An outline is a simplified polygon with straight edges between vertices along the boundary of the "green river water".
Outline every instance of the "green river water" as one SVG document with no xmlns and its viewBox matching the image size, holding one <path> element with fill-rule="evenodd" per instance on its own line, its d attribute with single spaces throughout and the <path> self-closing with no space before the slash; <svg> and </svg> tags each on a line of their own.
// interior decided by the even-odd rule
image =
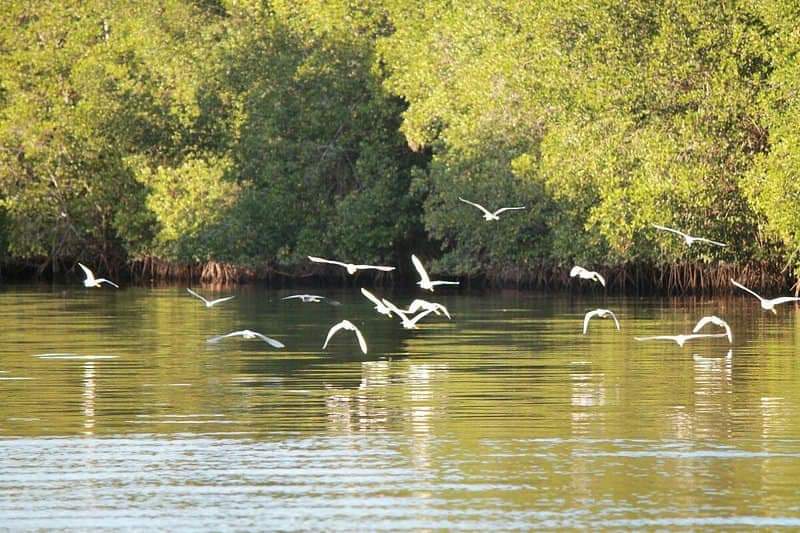
<svg viewBox="0 0 800 533">
<path fill-rule="evenodd" d="M 373 291 L 403 305 L 418 296 L 446 304 L 454 318 L 427 316 L 416 330 L 402 330 L 399 321 L 378 315 L 357 290 L 302 290 L 336 298 L 341 306 L 279 300 L 293 291 L 251 286 L 205 295 L 237 294 L 235 299 L 208 310 L 182 288 L 84 289 L 79 286 L 0 286 L 0 529 L 256 530 L 393 530 L 594 528 L 645 530 L 800 528 L 800 309 L 782 305 L 777 316 L 763 311 L 753 297 L 671 299 L 554 295 L 512 291 Z M 712 313 L 729 321 L 735 342 L 715 338 L 686 343 L 636 342 L 633 336 L 689 333 L 698 318 Z M 277 338 L 287 346 L 280 351 L 256 340 L 230 339 L 208 345 L 208 337 L 246 328 Z M 341 332 L 321 351 L 329 326 L 347 318 L 363 330 L 370 351 L 362 355 L 351 333 Z M 588 336 L 581 335 L 583 313 L 600 306 L 618 313 L 623 330 L 616 333 L 610 320 L 593 320 Z"/>
</svg>

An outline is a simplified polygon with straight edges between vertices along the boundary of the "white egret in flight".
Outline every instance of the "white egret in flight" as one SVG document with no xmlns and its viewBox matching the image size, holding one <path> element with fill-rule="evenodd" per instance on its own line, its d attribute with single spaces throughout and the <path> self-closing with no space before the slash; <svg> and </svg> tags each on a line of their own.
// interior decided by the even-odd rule
<svg viewBox="0 0 800 533">
<path fill-rule="evenodd" d="M 695 242 L 703 242 L 711 244 L 717 246 L 723 247 L 727 246 L 726 244 L 716 241 L 701 237 L 695 237 L 678 230 L 671 228 L 654 224 L 651 225 L 656 228 L 660 230 L 674 233 L 681 236 L 689 247 Z"/>
<path fill-rule="evenodd" d="M 295 295 L 291 295 L 280 299 L 285 300 L 298 299 L 304 303 L 318 303 L 324 300 L 328 304 L 335 306 L 341 305 L 341 303 L 335 300 L 330 299 L 323 296 L 318 295 L 306 294 L 299 294 Z"/>
<path fill-rule="evenodd" d="M 592 279 L 598 281 L 604 288 L 606 283 L 604 277 L 597 272 L 588 270 L 580 266 L 574 266 L 570 272 L 570 277 L 578 277 L 582 279 Z"/>
<path fill-rule="evenodd" d="M 387 266 L 383 266 L 367 265 L 347 263 L 333 260 L 329 260 L 312 256 L 307 257 L 313 262 L 331 264 L 344 267 L 349 274 L 355 274 L 359 270 L 370 270 L 391 271 L 395 270 L 395 267 Z"/>
<path fill-rule="evenodd" d="M 800 298 L 796 297 L 782 297 L 771 299 L 765 299 L 753 291 L 740 284 L 732 279 L 731 280 L 732 284 L 751 294 L 759 299 L 761 307 L 765 310 L 771 311 L 776 314 L 775 306 L 784 303 L 800 301 Z"/>
<path fill-rule="evenodd" d="M 283 348 L 286 346 L 279 341 L 264 335 L 263 334 L 245 329 L 247 330 L 235 331 L 227 334 L 214 337 L 207 340 L 208 343 L 215 343 L 221 340 L 229 337 L 240 336 L 246 339 L 253 339 L 257 338 L 276 348 Z"/>
<path fill-rule="evenodd" d="M 331 327 L 329 331 L 322 349 L 326 349 L 328 343 L 335 334 L 342 329 L 352 331 L 355 333 L 360 347 L 363 353 L 367 355 L 367 345 L 365 339 L 360 331 L 353 323 L 348 320 L 344 320 Z"/>
<path fill-rule="evenodd" d="M 213 300 L 209 300 L 187 287 L 187 292 L 203 301 L 206 307 L 210 308 L 217 304 L 233 299 L 236 296 L 230 296 Z"/>
<path fill-rule="evenodd" d="M 459 282 L 449 281 L 432 281 L 423 266 L 420 260 L 416 256 L 412 254 L 411 259 L 421 279 L 417 284 L 423 289 L 433 292 L 435 286 L 442 285 L 459 285 Z"/>
<path fill-rule="evenodd" d="M 733 340 L 732 331 L 730 327 L 726 321 L 716 316 L 707 316 L 700 319 L 695 326 L 692 333 L 697 333 L 704 327 L 709 323 L 724 328 L 730 344 Z"/>
<path fill-rule="evenodd" d="M 102 283 L 106 283 L 115 287 L 115 288 L 119 288 L 119 286 L 113 282 L 107 279 L 103 278 L 96 278 L 91 270 L 80 262 L 79 261 L 78 265 L 84 272 L 86 276 L 85 280 L 83 282 L 84 286 L 88 288 L 93 287 L 100 287 Z"/>
<path fill-rule="evenodd" d="M 615 314 L 611 311 L 607 309 L 596 309 L 585 314 L 583 325 L 583 335 L 587 334 L 589 323 L 592 318 L 596 316 L 602 318 L 606 318 L 611 317 L 615 321 L 616 328 L 619 332 L 620 328 L 620 324 Z"/>
<path fill-rule="evenodd" d="M 493 212 L 491 212 L 481 205 L 464 199 L 460 197 L 459 198 L 460 201 L 478 208 L 484 213 L 483 218 L 487 221 L 494 221 L 499 220 L 499 214 L 506 211 L 515 210 L 523 210 L 527 208 L 523 206 L 519 207 L 505 207 L 497 210 Z"/>
</svg>

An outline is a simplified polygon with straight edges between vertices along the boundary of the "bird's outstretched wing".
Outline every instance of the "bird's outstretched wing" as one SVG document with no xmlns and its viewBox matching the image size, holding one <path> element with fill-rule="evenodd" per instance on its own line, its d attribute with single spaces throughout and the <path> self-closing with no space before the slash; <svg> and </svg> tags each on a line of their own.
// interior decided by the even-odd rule
<svg viewBox="0 0 800 533">
<path fill-rule="evenodd" d="M 430 279 L 426 271 L 418 257 L 412 253 L 411 259 L 413 264 L 419 275 L 421 279 L 422 284 L 430 284 Z"/>
<path fill-rule="evenodd" d="M 306 295 L 291 295 L 280 299 L 282 300 L 297 299 L 304 299 L 304 296 Z"/>
<path fill-rule="evenodd" d="M 764 298 L 763 298 L 759 295 L 758 294 L 739 283 L 732 279 L 731 280 L 732 284 L 737 287 L 751 294 L 759 299 L 759 300 L 764 301 Z"/>
<path fill-rule="evenodd" d="M 81 263 L 79 261 L 78 266 L 82 269 L 86 276 L 85 281 L 89 282 L 93 282 L 95 281 L 95 277 L 92 271 L 87 267 Z"/>
<path fill-rule="evenodd" d="M 277 348 L 285 348 L 285 345 L 279 341 L 269 337 L 257 332 L 253 332 L 256 336 L 267 343 L 271 346 Z"/>
<path fill-rule="evenodd" d="M 444 305 L 434 302 L 430 302 L 420 299 L 414 299 L 406 310 L 407 314 L 414 314 L 422 309 L 431 309 L 436 314 L 444 313 L 448 320 L 452 318 L 447 309 Z"/>
<path fill-rule="evenodd" d="M 234 296 L 230 296 L 217 299 L 210 301 L 208 305 L 212 306 L 232 299 L 235 298 L 235 294 Z"/>
<path fill-rule="evenodd" d="M 356 326 L 351 324 L 352 328 L 355 333 L 360 347 L 363 353 L 366 354 L 368 350 L 366 340 L 361 332 Z"/>
<path fill-rule="evenodd" d="M 770 300 L 776 305 L 784 304 L 784 303 L 800 301 L 800 298 L 796 297 L 781 297 Z"/>
<path fill-rule="evenodd" d="M 704 334 L 694 333 L 696 334 L 684 335 L 685 340 L 690 340 L 700 338 L 714 338 L 727 337 L 727 333 L 713 334 Z"/>
<path fill-rule="evenodd" d="M 444 285 L 460 285 L 460 282 L 456 281 L 433 281 L 429 283 L 433 286 Z"/>
<path fill-rule="evenodd" d="M 425 302 L 428 306 L 437 316 L 440 315 L 440 312 L 444 314 L 448 319 L 452 318 L 447 308 L 443 305 L 438 303 L 432 302 Z"/>
<path fill-rule="evenodd" d="M 674 233 L 684 237 L 688 237 L 689 236 L 685 233 L 675 229 L 655 224 L 652 224 L 652 226 L 660 230 Z"/>
<path fill-rule="evenodd" d="M 724 321 L 715 316 L 705 316 L 699 320 L 691 332 L 695 333 L 699 332 L 706 325 L 710 323 L 715 324 L 713 325 L 723 326 Z"/>
<path fill-rule="evenodd" d="M 374 304 L 377 306 L 384 306 L 384 304 L 372 293 L 368 290 L 364 288 L 361 288 L 360 290 L 362 294 Z"/>
<path fill-rule="evenodd" d="M 426 310 L 421 312 L 415 316 L 410 320 L 410 325 L 415 326 L 417 322 L 429 314 L 433 312 L 433 309 L 428 309 Z"/>
<path fill-rule="evenodd" d="M 695 326 L 692 331 L 693 333 L 697 333 L 710 323 L 725 329 L 725 334 L 731 344 L 733 341 L 733 336 L 732 331 L 730 327 L 726 321 L 716 316 L 707 316 L 700 319 Z"/>
<path fill-rule="evenodd" d="M 207 339 L 206 343 L 215 343 L 225 338 L 236 336 L 243 335 L 244 331 L 243 330 L 241 331 L 236 331 L 226 334 L 217 336 Z"/>
<path fill-rule="evenodd" d="M 497 210 L 493 213 L 495 217 L 496 216 L 506 211 L 515 210 L 523 210 L 527 208 L 525 206 L 521 206 L 519 207 L 505 207 Z"/>
<path fill-rule="evenodd" d="M 590 320 L 595 316 L 599 315 L 602 312 L 599 310 L 595 310 L 586 313 L 584 318 L 583 325 L 583 335 L 586 335 L 588 331 L 588 328 Z"/>
<path fill-rule="evenodd" d="M 191 289 L 189 288 L 187 288 L 187 292 L 206 303 L 207 304 L 210 302 L 205 298 Z"/>
<path fill-rule="evenodd" d="M 637 337 L 633 338 L 638 341 L 659 340 L 670 340 L 676 342 L 677 342 L 677 336 L 669 336 L 664 335 L 660 336 Z"/>
<path fill-rule="evenodd" d="M 99 278 L 95 280 L 98 284 L 105 283 L 115 287 L 115 288 L 119 288 L 119 286 L 115 283 L 107 279 L 103 278 Z"/>
<path fill-rule="evenodd" d="M 396 267 L 387 266 L 365 265 L 354 265 L 357 269 L 362 270 L 370 269 L 384 271 L 392 271 L 396 269 Z"/>
<path fill-rule="evenodd" d="M 728 245 L 727 244 L 701 237 L 694 237 L 693 239 L 700 242 L 704 242 L 721 247 L 725 247 Z"/>
<path fill-rule="evenodd" d="M 420 309 L 424 308 L 427 303 L 426 301 L 419 299 L 415 299 L 410 303 L 408 307 L 405 311 L 409 314 L 413 314 L 420 310 Z"/>
<path fill-rule="evenodd" d="M 478 208 L 479 209 L 484 213 L 487 215 L 494 215 L 484 207 L 479 204 L 466 200 L 460 197 L 459 196 L 459 200 L 465 203 L 473 206 Z"/>
<path fill-rule="evenodd" d="M 352 323 L 346 320 L 344 320 L 331 327 L 327 335 L 326 339 L 322 348 L 324 350 L 332 337 L 340 330 L 351 326 L 356 327 Z"/>
<path fill-rule="evenodd" d="M 595 316 L 599 316 L 603 318 L 610 317 L 614 320 L 615 326 L 618 331 L 620 330 L 620 325 L 618 320 L 616 316 L 612 311 L 605 309 L 597 309 L 593 311 L 587 312 L 584 318 L 584 323 L 583 334 L 586 335 L 588 328 L 590 320 Z"/>
<path fill-rule="evenodd" d="M 404 320 L 407 320 L 407 313 L 399 308 L 394 304 L 387 299 L 383 298 L 381 300 L 384 305 L 399 317 Z"/>
<path fill-rule="evenodd" d="M 347 264 L 339 261 L 332 260 L 328 260 L 326 259 L 313 256 L 308 256 L 309 260 L 313 261 L 311 262 L 324 263 L 331 264 L 347 268 Z"/>
<path fill-rule="evenodd" d="M 616 316 L 612 311 L 608 310 L 607 311 L 607 312 L 613 319 L 614 320 L 617 331 L 619 331 L 621 330 L 619 321 L 618 320 Z"/>
</svg>

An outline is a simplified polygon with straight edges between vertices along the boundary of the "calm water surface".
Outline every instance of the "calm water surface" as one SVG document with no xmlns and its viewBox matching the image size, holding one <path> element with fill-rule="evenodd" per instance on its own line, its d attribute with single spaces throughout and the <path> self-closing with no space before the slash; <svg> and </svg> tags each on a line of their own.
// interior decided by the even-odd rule
<svg viewBox="0 0 800 533">
<path fill-rule="evenodd" d="M 378 315 L 356 290 L 316 291 L 341 301 L 342 306 L 279 301 L 291 292 L 252 287 L 233 290 L 237 299 L 208 310 L 181 288 L 89 290 L 78 287 L 3 286 L 0 297 L 0 526 L 15 529 L 93 528 L 250 530 L 255 529 L 516 529 L 578 527 L 621 529 L 732 529 L 800 527 L 800 309 L 784 305 L 777 316 L 762 311 L 754 298 L 656 299 L 550 296 L 515 291 L 411 293 L 373 291 L 404 304 L 419 295 L 448 305 L 454 320 L 429 316 L 417 331 L 403 331 L 398 322 Z M 717 314 L 732 323 L 735 343 L 717 339 L 686 344 L 636 342 L 632 336 L 685 333 L 705 314 Z M 325 352 L 320 350 L 329 326 L 346 318 L 359 325 L 368 340 L 369 355 L 362 355 L 350 333 L 339 333 Z M 232 338 L 210 346 L 206 338 L 246 327 L 280 339 L 288 348 L 276 351 L 262 342 Z M 593 320 L 588 337 L 581 336 L 583 312 L 599 306 L 616 310 L 623 325 L 618 334 L 609 320 Z"/>
</svg>

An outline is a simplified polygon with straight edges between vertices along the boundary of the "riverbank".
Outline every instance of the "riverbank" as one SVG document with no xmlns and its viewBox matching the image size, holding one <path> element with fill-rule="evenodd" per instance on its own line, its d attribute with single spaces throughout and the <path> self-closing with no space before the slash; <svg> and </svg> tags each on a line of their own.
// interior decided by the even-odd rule
<svg viewBox="0 0 800 533">
<path fill-rule="evenodd" d="M 792 272 L 769 263 L 760 263 L 711 265 L 694 263 L 684 263 L 669 265 L 621 265 L 608 267 L 588 265 L 606 277 L 605 289 L 595 282 L 570 278 L 568 266 L 541 266 L 536 268 L 508 267 L 474 275 L 462 275 L 433 271 L 440 278 L 459 280 L 464 288 L 510 288 L 564 292 L 592 292 L 603 291 L 614 294 L 692 295 L 697 294 L 724 294 L 732 292 L 731 278 L 758 291 L 779 293 L 798 292 L 798 281 Z M 213 261 L 187 264 L 164 261 L 153 257 L 125 263 L 101 265 L 96 269 L 119 280 L 135 284 L 168 283 L 184 283 L 218 285 L 261 283 L 278 287 L 316 287 L 325 286 L 342 287 L 365 282 L 373 285 L 402 287 L 414 285 L 418 279 L 411 265 L 398 265 L 396 272 L 360 272 L 357 277 L 348 276 L 342 269 L 309 264 L 281 268 L 265 265 L 257 268 Z M 77 262 L 41 263 L 10 261 L 0 265 L 0 279 L 16 281 L 80 279 L 82 275 L 77 268 Z"/>
</svg>

